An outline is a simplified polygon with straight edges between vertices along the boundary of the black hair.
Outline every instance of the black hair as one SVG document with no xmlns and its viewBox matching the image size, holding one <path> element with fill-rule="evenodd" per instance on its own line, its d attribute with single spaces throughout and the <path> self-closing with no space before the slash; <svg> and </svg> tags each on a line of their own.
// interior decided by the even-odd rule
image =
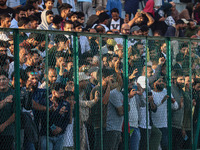
<svg viewBox="0 0 200 150">
<path fill-rule="evenodd" d="M 64 24 L 65 27 L 66 25 L 67 24 L 72 24 L 73 26 L 73 22 L 70 20 L 66 20 Z"/>
<path fill-rule="evenodd" d="M 55 83 L 51 86 L 51 90 L 54 91 L 52 90 L 59 91 L 61 89 L 65 89 L 65 86 L 62 84 L 57 82 Z"/>
<path fill-rule="evenodd" d="M 74 28 L 74 30 L 77 26 L 78 27 L 83 25 L 78 21 L 77 20 L 73 22 Z"/>
<path fill-rule="evenodd" d="M 64 52 L 60 51 L 56 52 L 55 58 L 56 57 L 57 58 L 62 57 L 66 58 L 66 54 Z"/>
<path fill-rule="evenodd" d="M 6 65 L 7 65 L 7 61 L 6 61 L 8 58 L 7 54 L 0 54 L 0 66 L 2 67 Z"/>
<path fill-rule="evenodd" d="M 58 24 L 62 22 L 63 20 L 63 18 L 59 15 L 55 15 L 53 19 L 53 23 Z"/>
<path fill-rule="evenodd" d="M 184 21 L 180 19 L 176 21 L 176 25 L 180 24 L 184 24 Z"/>
<path fill-rule="evenodd" d="M 54 4 L 54 0 L 44 0 L 44 4 L 48 2 L 48 1 L 52 1 Z"/>
<path fill-rule="evenodd" d="M 8 48 L 9 47 L 9 43 L 6 41 L 0 40 L 0 47 L 3 47 Z"/>
<path fill-rule="evenodd" d="M 184 59 L 184 54 L 182 53 L 178 53 L 176 56 L 176 61 L 178 62 L 182 62 Z"/>
<path fill-rule="evenodd" d="M 195 78 L 193 84 L 193 86 L 195 86 L 200 83 L 200 78 Z"/>
<path fill-rule="evenodd" d="M 58 8 L 60 11 L 61 13 L 62 10 L 71 9 L 73 7 L 71 5 L 67 3 L 65 3 L 61 4 Z"/>
<path fill-rule="evenodd" d="M 77 15 L 78 18 L 78 12 L 71 12 L 69 13 L 68 13 L 67 17 L 70 18 L 74 15 Z"/>
<path fill-rule="evenodd" d="M 31 4 L 27 4 L 29 5 L 25 5 L 24 8 L 26 11 L 31 10 L 35 10 L 35 7 Z"/>
<path fill-rule="evenodd" d="M 46 11 L 46 16 L 51 15 L 49 14 L 53 15 L 53 11 L 49 10 Z"/>
<path fill-rule="evenodd" d="M 4 75 L 5 76 L 8 78 L 8 73 L 5 71 L 1 69 L 0 72 L 0 76 Z"/>
<path fill-rule="evenodd" d="M 27 0 L 26 3 L 26 5 L 32 5 L 38 1 L 39 0 Z"/>
<path fill-rule="evenodd" d="M 115 12 L 119 14 L 119 10 L 117 8 L 113 8 L 111 11 L 111 15 L 114 11 Z"/>
<path fill-rule="evenodd" d="M 85 14 L 82 12 L 77 12 L 77 16 L 80 20 L 82 17 L 85 17 Z"/>
<path fill-rule="evenodd" d="M 15 14 L 18 14 L 22 11 L 27 11 L 23 8 L 25 7 L 19 7 L 15 9 Z"/>
<path fill-rule="evenodd" d="M 24 80 L 22 81 L 27 81 L 28 80 L 28 76 L 25 72 L 25 70 L 21 69 L 20 70 L 20 79 Z M 15 73 L 14 71 L 11 75 L 11 79 L 13 79 L 15 77 Z"/>
<path fill-rule="evenodd" d="M 65 94 L 65 98 L 72 97 L 70 96 L 75 96 L 74 92 L 70 91 L 65 91 L 64 96 Z"/>
<path fill-rule="evenodd" d="M 30 20 L 30 22 L 37 21 L 41 20 L 37 17 L 38 16 L 32 15 L 28 17 Z"/>
<path fill-rule="evenodd" d="M 60 42 L 65 42 L 69 39 L 64 35 L 58 34 L 60 35 L 56 35 L 54 39 L 54 40 L 56 44 Z"/>
<path fill-rule="evenodd" d="M 11 18 L 11 16 L 7 13 L 3 13 L 5 14 L 1 14 L 0 17 L 0 21 L 5 20 L 7 18 Z"/>
<path fill-rule="evenodd" d="M 99 22 L 101 23 L 105 21 L 107 19 L 109 19 L 109 15 L 105 12 L 102 12 L 99 16 Z"/>
<path fill-rule="evenodd" d="M 96 24 L 95 29 L 97 32 L 98 33 L 104 33 L 102 32 L 106 29 L 101 25 L 97 25 Z"/>
<path fill-rule="evenodd" d="M 19 18 L 18 26 L 21 27 L 24 25 L 28 24 L 30 21 L 31 20 L 27 17 L 21 17 L 23 18 Z"/>
</svg>

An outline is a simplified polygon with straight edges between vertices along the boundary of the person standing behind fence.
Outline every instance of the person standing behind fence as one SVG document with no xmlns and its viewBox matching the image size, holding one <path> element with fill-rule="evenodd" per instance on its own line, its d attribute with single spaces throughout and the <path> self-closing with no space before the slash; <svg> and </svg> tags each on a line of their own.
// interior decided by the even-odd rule
<svg viewBox="0 0 200 150">
<path fill-rule="evenodd" d="M 15 130 L 14 130 L 15 128 L 13 123 L 15 120 L 15 115 L 14 104 L 15 100 L 14 95 L 14 89 L 13 91 L 10 87 L 9 89 L 9 84 L 8 73 L 2 70 L 0 72 L 0 110 L 0 143 L 1 149 L 8 150 L 13 150 L 13 146 Z"/>
<path fill-rule="evenodd" d="M 183 74 L 181 70 L 177 71 L 172 73 L 173 82 L 172 87 L 172 94 L 173 96 L 176 100 L 179 106 L 177 110 L 173 110 L 172 113 L 172 149 L 175 150 L 180 149 L 180 147 L 183 143 L 182 132 L 183 119 L 184 113 L 184 100 L 183 96 L 184 92 L 182 89 L 184 87 L 185 79 Z"/>
<path fill-rule="evenodd" d="M 92 0 L 77 0 L 79 9 L 79 11 L 83 12 L 85 15 L 85 21 L 87 21 L 87 20 L 93 13 L 92 4 Z"/>
<path fill-rule="evenodd" d="M 157 111 L 152 113 L 152 121 L 155 126 L 162 132 L 161 144 L 162 150 L 167 150 L 168 148 L 168 134 L 167 117 L 167 99 L 170 97 L 167 94 L 167 90 L 165 88 L 166 85 L 163 79 L 163 77 L 161 77 L 156 81 L 154 83 L 154 90 L 152 90 L 152 94 L 154 101 L 154 102 L 157 106 Z M 178 104 L 172 96 L 172 102 L 171 106 L 173 110 L 179 109 L 178 108 Z"/>
<path fill-rule="evenodd" d="M 70 105 L 64 98 L 64 91 L 65 87 L 61 84 L 59 83 L 55 83 L 52 87 L 52 96 L 53 97 L 49 98 L 49 102 L 50 108 L 55 106 L 56 110 L 52 112 L 50 112 L 49 117 L 49 149 L 52 150 L 62 150 L 63 146 L 64 134 L 63 134 L 66 129 L 66 128 L 70 121 Z M 47 116 L 45 111 L 44 113 L 41 114 L 43 119 L 41 121 L 41 128 L 40 132 L 41 138 L 41 150 L 46 150 L 46 143 L 47 125 L 46 121 Z M 44 102 L 43 105 L 46 105 L 46 102 Z"/>
</svg>

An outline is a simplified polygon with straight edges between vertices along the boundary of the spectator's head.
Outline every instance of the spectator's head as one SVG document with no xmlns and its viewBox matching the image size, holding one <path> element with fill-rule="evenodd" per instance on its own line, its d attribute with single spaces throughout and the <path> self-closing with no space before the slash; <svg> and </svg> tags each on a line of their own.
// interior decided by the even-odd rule
<svg viewBox="0 0 200 150">
<path fill-rule="evenodd" d="M 69 20 L 71 20 L 73 22 L 77 20 L 78 19 L 77 12 L 72 12 L 68 13 L 68 16 L 67 16 Z"/>
<path fill-rule="evenodd" d="M 8 42 L 0 40 L 0 54 L 3 55 L 7 55 Z"/>
<path fill-rule="evenodd" d="M 36 47 L 37 46 L 39 42 L 39 38 L 40 38 L 38 34 L 32 33 L 31 33 L 26 41 L 30 44 L 30 47 L 31 49 Z"/>
<path fill-rule="evenodd" d="M 144 36 L 148 36 L 149 28 L 147 25 L 142 25 L 144 26 L 141 26 L 142 35 Z"/>
<path fill-rule="evenodd" d="M 49 11 L 46 11 L 46 19 L 48 24 L 51 25 L 49 24 L 53 23 L 53 12 L 51 10 L 47 10 Z"/>
<path fill-rule="evenodd" d="M 100 14 L 104 12 L 109 12 L 102 6 L 98 6 L 96 9 L 96 15 L 99 16 Z"/>
<path fill-rule="evenodd" d="M 26 10 L 24 8 L 20 7 L 19 6 L 16 10 L 15 8 L 15 18 L 18 22 L 19 18 L 26 17 Z"/>
<path fill-rule="evenodd" d="M 60 68 L 62 64 L 62 67 L 66 67 L 66 57 L 65 53 L 61 52 L 57 52 L 56 55 L 56 66 L 54 67 Z"/>
<path fill-rule="evenodd" d="M 119 58 L 119 56 L 115 54 L 113 56 L 108 59 L 109 66 L 110 68 L 114 68 L 115 66 L 115 64 Z"/>
<path fill-rule="evenodd" d="M 147 76 L 148 78 L 152 76 L 153 74 L 153 70 L 151 66 L 147 66 Z M 143 67 L 142 75 L 145 76 L 146 72 L 145 74 L 146 66 Z"/>
<path fill-rule="evenodd" d="M 4 54 L 0 54 L 0 70 L 3 70 L 7 72 L 9 71 L 9 61 L 8 56 Z"/>
<path fill-rule="evenodd" d="M 32 92 L 36 90 L 38 88 L 39 76 L 38 72 L 36 72 L 34 67 L 27 67 L 25 70 L 25 72 L 28 77 L 26 84 L 26 88 L 27 90 Z"/>
<path fill-rule="evenodd" d="M 63 20 L 61 16 L 57 15 L 55 15 L 53 19 L 53 27 L 59 30 L 61 27 L 61 23 Z"/>
<path fill-rule="evenodd" d="M 48 10 L 52 10 L 54 4 L 54 0 L 45 0 L 44 3 L 45 9 Z"/>
<path fill-rule="evenodd" d="M 103 67 L 101 71 L 100 68 L 97 73 L 97 81 L 100 82 L 100 73 L 102 70 L 102 85 L 106 85 L 104 84 L 107 83 L 109 80 L 110 76 L 114 74 L 114 73 L 113 69 L 104 68 Z"/>
<path fill-rule="evenodd" d="M 173 6 L 171 8 L 172 12 L 176 10 L 176 4 L 173 2 L 168 2 Z"/>
<path fill-rule="evenodd" d="M 105 28 L 101 25 L 97 25 L 96 24 L 95 29 L 97 33 L 101 33 L 104 34 L 105 32 Z"/>
<path fill-rule="evenodd" d="M 28 53 L 25 47 L 20 47 L 19 55 L 19 59 L 20 63 L 21 64 L 25 63 L 27 60 L 27 55 Z"/>
<path fill-rule="evenodd" d="M 38 7 L 38 0 L 27 0 L 26 3 L 26 5 L 30 5 L 33 6 L 37 11 Z"/>
<path fill-rule="evenodd" d="M 67 20 L 64 25 L 64 31 L 73 31 L 74 30 L 74 26 L 72 21 L 68 20 Z"/>
<path fill-rule="evenodd" d="M 92 63 L 91 61 L 92 66 L 94 66 L 98 67 L 100 63 L 99 60 L 99 56 L 93 56 Z"/>
<path fill-rule="evenodd" d="M 155 30 L 154 32 L 154 36 L 158 37 L 162 36 L 162 32 L 159 30 Z"/>
<path fill-rule="evenodd" d="M 184 54 L 188 51 L 189 51 L 188 44 L 187 43 L 184 43 L 180 44 L 180 52 Z"/>
<path fill-rule="evenodd" d="M 26 14 L 27 18 L 29 16 L 34 15 L 35 11 L 36 13 L 36 8 L 32 5 L 28 4 L 30 5 L 26 5 L 24 8 L 26 11 L 27 16 Z"/>
<path fill-rule="evenodd" d="M 7 0 L 1 0 L 0 3 L 1 8 L 2 7 L 7 5 L 6 4 Z"/>
<path fill-rule="evenodd" d="M 66 47 L 66 46 L 68 38 L 64 35 L 59 35 L 61 34 L 57 35 L 56 35 L 54 40 L 57 46 L 57 51 L 62 51 L 67 48 Z"/>
<path fill-rule="evenodd" d="M 195 29 L 196 25 L 196 22 L 194 20 L 190 19 L 189 21 L 188 19 L 189 23 L 188 24 L 190 29 Z"/>
<path fill-rule="evenodd" d="M 195 78 L 194 80 L 193 87 L 196 92 L 199 92 L 200 90 L 200 78 Z"/>
<path fill-rule="evenodd" d="M 26 17 L 23 17 L 19 19 L 18 26 L 20 29 L 30 29 L 31 27 L 30 19 Z"/>
<path fill-rule="evenodd" d="M 139 43 L 134 44 L 134 49 L 138 51 L 140 56 L 142 56 L 142 55 L 144 52 L 144 48 L 145 48 L 141 42 L 137 42 Z"/>
<path fill-rule="evenodd" d="M 74 21 L 73 25 L 74 23 L 74 31 L 77 32 L 82 32 L 82 24 L 80 22 L 76 21 Z"/>
<path fill-rule="evenodd" d="M 85 20 L 85 14 L 83 12 L 79 12 L 77 13 L 78 21 L 83 24 L 84 24 Z"/>
<path fill-rule="evenodd" d="M 121 32 L 123 34 L 130 34 L 130 26 L 128 24 L 124 23 L 123 25 L 122 23 Z"/>
<path fill-rule="evenodd" d="M 102 12 L 99 16 L 99 22 L 102 24 L 106 25 L 109 18 L 109 16 L 106 12 Z"/>
<path fill-rule="evenodd" d="M 24 70 L 22 69 L 20 69 L 20 88 L 25 87 L 26 81 L 28 77 Z M 11 76 L 12 82 L 12 86 L 15 87 L 15 72 L 13 72 Z"/>
<path fill-rule="evenodd" d="M 92 78 L 84 73 L 86 72 L 79 72 L 79 89 L 82 90 L 86 89 L 87 85 L 89 83 L 89 79 Z"/>
<path fill-rule="evenodd" d="M 74 82 L 72 81 L 70 81 L 66 83 L 65 91 L 69 91 L 74 92 Z"/>
<path fill-rule="evenodd" d="M 54 83 L 52 86 L 51 90 L 52 92 L 52 100 L 53 98 L 56 102 L 63 101 L 64 100 L 64 96 L 65 86 L 60 83 Z"/>
<path fill-rule="evenodd" d="M 123 57 L 123 46 L 120 44 L 118 44 L 114 46 L 114 51 L 117 56 L 118 54 L 118 56 L 121 60 Z"/>
<path fill-rule="evenodd" d="M 166 53 L 167 51 L 167 47 L 166 43 L 163 43 L 161 47 L 161 52 L 165 54 L 168 54 Z"/>
<path fill-rule="evenodd" d="M 142 35 L 142 32 L 139 26 L 133 26 L 130 31 L 132 34 L 132 35 L 136 35 L 137 36 Z"/>
<path fill-rule="evenodd" d="M 26 64 L 30 66 L 35 66 L 39 65 L 40 60 L 40 56 L 38 52 L 36 51 L 32 51 L 34 50 L 31 51 L 28 53 L 27 58 Z"/>
<path fill-rule="evenodd" d="M 119 19 L 119 10 L 117 8 L 113 8 L 111 11 L 111 15 L 113 20 L 116 21 Z"/>
<path fill-rule="evenodd" d="M 38 16 L 33 15 L 29 16 L 29 17 L 31 25 L 31 29 L 37 29 L 37 28 L 39 24 L 39 18 L 37 17 Z"/>
<path fill-rule="evenodd" d="M 9 28 L 11 24 L 11 18 L 9 14 L 1 14 L 0 18 L 1 22 L 1 27 L 4 28 Z"/>
<path fill-rule="evenodd" d="M 70 91 L 65 91 L 65 97 L 66 101 L 71 102 L 69 101 L 74 101 L 75 97 L 74 92 Z M 66 88 L 65 87 L 65 89 L 66 89 Z"/>
<path fill-rule="evenodd" d="M 184 54 L 182 53 L 178 53 L 176 56 L 176 62 L 182 64 L 184 60 Z"/>
<path fill-rule="evenodd" d="M 48 80 L 50 85 L 54 84 L 56 82 L 57 78 L 57 73 L 55 68 L 48 68 Z"/>
<path fill-rule="evenodd" d="M 0 70 L 0 92 L 7 92 L 9 88 L 8 84 L 9 85 L 8 73 L 2 70 Z"/>
<path fill-rule="evenodd" d="M 154 90 L 158 92 L 163 91 L 163 90 L 166 86 L 165 82 L 163 78 L 164 77 L 160 77 L 157 81 L 154 82 Z"/>
<path fill-rule="evenodd" d="M 70 4 L 64 3 L 63 4 L 59 6 L 59 9 L 61 13 L 61 18 L 62 16 L 63 20 L 67 20 L 66 19 L 68 15 L 71 11 L 72 6 Z"/>
<path fill-rule="evenodd" d="M 185 82 L 185 78 L 183 73 L 184 72 L 180 70 L 176 70 L 172 72 L 172 80 L 175 85 L 181 89 L 184 87 Z"/>
<path fill-rule="evenodd" d="M 180 19 L 176 21 L 176 29 L 183 29 L 184 27 L 184 21 Z"/>
<path fill-rule="evenodd" d="M 186 29 L 188 26 L 189 21 L 185 19 L 180 19 L 184 22 L 183 29 Z"/>
</svg>

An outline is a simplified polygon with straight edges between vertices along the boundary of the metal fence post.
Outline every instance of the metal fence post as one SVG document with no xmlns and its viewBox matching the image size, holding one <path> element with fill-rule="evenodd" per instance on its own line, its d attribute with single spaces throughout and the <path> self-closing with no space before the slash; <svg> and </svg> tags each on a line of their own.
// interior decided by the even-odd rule
<svg viewBox="0 0 200 150">
<path fill-rule="evenodd" d="M 100 71 L 101 69 L 100 74 L 100 97 L 101 105 L 100 106 L 101 116 L 100 131 L 101 129 L 100 133 L 101 131 L 101 137 L 100 135 L 101 139 L 100 138 L 101 142 L 101 150 L 103 150 L 103 144 L 104 146 L 103 139 L 103 108 L 102 95 L 103 97 L 102 92 L 102 49 L 101 51 L 102 45 L 102 37 L 100 34 L 99 46 L 100 44 L 100 59 L 99 57 L 100 63 Z"/>
<path fill-rule="evenodd" d="M 46 91 L 47 89 L 46 94 L 46 107 L 47 119 L 46 117 L 47 123 L 47 127 L 46 131 L 47 129 L 46 142 L 47 140 L 46 145 L 47 150 L 49 149 L 49 94 L 48 79 L 48 32 L 46 32 L 45 37 L 45 50 L 46 54 L 45 61 L 45 67 L 46 83 Z"/>
<path fill-rule="evenodd" d="M 148 81 L 147 72 L 147 56 L 148 42 L 147 38 L 146 36 L 146 40 L 145 49 L 146 53 L 145 58 L 146 56 L 145 63 L 145 78 L 146 92 L 146 135 L 147 139 L 146 137 L 147 141 L 147 150 L 149 150 L 149 135 L 148 137 L 149 133 L 148 127 L 149 123 L 148 125 L 149 121 L 149 110 L 148 95 L 148 87 L 147 82 L 148 84 L 147 79 Z"/>
<path fill-rule="evenodd" d="M 78 38 L 77 33 L 74 33 L 73 36 L 73 54 L 74 58 L 73 56 L 74 72 L 73 70 L 74 75 L 74 79 L 75 95 L 75 102 L 76 100 L 75 108 L 76 116 L 75 114 L 76 126 L 76 150 L 79 150 L 80 148 L 80 135 L 79 118 L 79 69 L 78 71 L 79 66 L 78 59 L 79 61 L 78 55 L 79 51 L 78 53 Z"/>
<path fill-rule="evenodd" d="M 123 101 L 124 109 L 124 142 L 125 150 L 128 150 L 129 149 L 128 142 L 128 135 L 129 137 L 128 132 L 128 36 L 126 36 L 128 35 L 124 36 L 124 42 L 123 51 L 124 49 L 123 58 L 124 56 L 123 61 L 123 71 L 124 87 L 124 103 Z"/>
<path fill-rule="evenodd" d="M 20 135 L 21 127 L 21 115 L 20 117 L 21 109 L 20 92 L 20 77 L 19 60 L 19 31 L 18 29 L 14 29 L 14 60 L 15 64 L 14 62 L 15 79 L 15 88 L 16 104 L 15 102 L 16 106 L 15 119 L 16 130 L 15 130 L 16 132 L 15 137 L 16 135 L 15 140 L 15 148 L 16 150 L 20 150 L 21 148 L 21 133 Z"/>
<path fill-rule="evenodd" d="M 191 41 L 190 39 L 189 48 L 189 72 L 190 84 L 190 88 L 189 86 L 190 94 L 191 106 L 190 110 L 191 108 L 191 143 L 193 146 L 194 141 L 193 136 L 193 115 L 192 110 L 193 106 L 192 93 L 193 89 L 192 91 L 192 64 L 191 49 Z"/>
<path fill-rule="evenodd" d="M 172 119 L 171 104 L 171 51 L 170 42 L 170 38 L 166 38 L 167 52 L 167 94 L 169 97 L 167 102 L 168 110 L 168 149 L 171 150 L 172 148 L 172 122 L 171 117 Z"/>
</svg>

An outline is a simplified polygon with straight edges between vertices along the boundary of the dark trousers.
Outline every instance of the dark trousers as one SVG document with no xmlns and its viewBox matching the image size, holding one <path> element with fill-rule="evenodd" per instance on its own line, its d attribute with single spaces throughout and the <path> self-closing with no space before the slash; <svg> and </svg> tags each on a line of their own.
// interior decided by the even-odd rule
<svg viewBox="0 0 200 150">
<path fill-rule="evenodd" d="M 94 128 L 95 133 L 95 137 L 94 150 L 101 150 L 101 143 L 102 145 L 101 140 L 101 129 L 99 128 L 95 129 Z M 104 127 L 103 130 L 103 136 L 102 134 L 103 138 L 102 136 L 103 140 L 103 149 L 105 149 L 105 144 L 106 146 L 105 142 L 106 144 L 106 138 L 105 137 L 106 133 L 106 129 Z"/>
<path fill-rule="evenodd" d="M 181 149 L 181 147 L 183 143 L 182 130 L 177 128 L 172 127 L 172 148 L 173 150 L 177 150 Z"/>
<path fill-rule="evenodd" d="M 142 128 L 138 128 L 140 129 L 141 138 L 140 143 L 139 150 L 146 150 L 147 148 L 147 139 L 148 141 L 150 137 L 150 133 L 151 131 L 149 128 L 148 135 L 148 140 L 147 137 L 147 129 Z"/>
<path fill-rule="evenodd" d="M 13 136 L 8 136 L 0 135 L 0 149 L 3 150 L 13 150 L 13 146 L 14 138 Z"/>
<path fill-rule="evenodd" d="M 104 144 L 106 145 L 105 150 L 117 150 L 118 148 L 119 142 L 120 144 L 121 132 L 119 131 L 106 131 L 106 138 L 105 136 L 106 139 L 104 140 L 108 141 Z"/>
</svg>

